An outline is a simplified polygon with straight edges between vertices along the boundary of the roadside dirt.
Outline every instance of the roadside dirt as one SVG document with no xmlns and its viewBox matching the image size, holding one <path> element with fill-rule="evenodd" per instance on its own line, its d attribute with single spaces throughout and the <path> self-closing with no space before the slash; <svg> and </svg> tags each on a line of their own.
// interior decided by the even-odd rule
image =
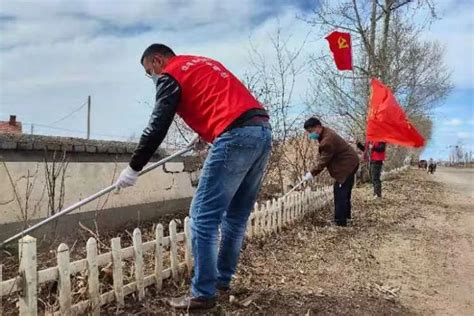
<svg viewBox="0 0 474 316">
<path fill-rule="evenodd" d="M 465 185 L 458 188 L 445 178 L 453 176 L 448 173 L 458 171 L 442 170 L 433 176 L 417 170 L 412 170 L 384 184 L 384 198 L 380 201 L 372 201 L 371 188 L 367 186 L 356 190 L 353 203 L 355 219 L 351 228 L 336 228 L 330 224 L 332 210 L 326 209 L 305 219 L 299 226 L 278 235 L 245 245 L 238 274 L 233 285 L 234 304 L 221 300 L 219 306 L 209 314 L 224 314 L 247 315 L 251 314 L 353 315 L 472 315 L 474 308 L 473 288 L 474 280 L 474 247 L 473 202 Z M 140 304 L 130 300 L 123 311 L 108 309 L 109 313 L 150 315 L 172 313 L 162 302 L 162 297 L 182 295 L 188 290 L 188 284 L 174 284 L 161 293 L 148 292 L 146 301 Z"/>
<path fill-rule="evenodd" d="M 207 314 L 214 315 L 290 315 L 474 315 L 474 191 L 474 170 L 440 168 L 434 176 L 422 171 L 413 169 L 389 181 L 384 182 L 384 199 L 373 201 L 369 184 L 355 190 L 353 201 L 353 225 L 344 229 L 331 225 L 332 206 L 309 216 L 296 226 L 281 233 L 248 243 L 244 247 L 238 273 L 232 287 L 233 303 L 221 298 L 218 307 Z M 134 297 L 128 297 L 124 309 L 118 309 L 113 305 L 104 307 L 101 314 L 110 315 L 151 315 L 176 314 L 163 304 L 163 298 L 185 294 L 189 289 L 189 282 L 174 283 L 168 280 L 160 293 L 148 287 L 145 301 L 137 302 Z M 45 253 L 39 256 L 44 265 L 55 259 L 54 254 Z M 56 303 L 56 299 L 45 297 L 42 308 L 47 309 Z M 89 236 L 85 234 L 75 247 L 77 252 Z M 108 241 L 115 233 L 109 232 L 100 238 Z M 2 306 L 15 305 L 14 300 Z M 127 241 L 130 234 L 123 234 Z M 16 265 L 12 257 L 12 266 Z"/>
</svg>

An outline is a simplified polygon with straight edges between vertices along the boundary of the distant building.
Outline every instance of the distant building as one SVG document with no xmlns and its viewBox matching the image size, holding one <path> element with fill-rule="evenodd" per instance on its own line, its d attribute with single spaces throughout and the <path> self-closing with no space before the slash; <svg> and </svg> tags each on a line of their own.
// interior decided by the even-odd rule
<svg viewBox="0 0 474 316">
<path fill-rule="evenodd" d="M 16 120 L 16 115 L 10 115 L 10 117 L 9 121 L 0 121 L 0 134 L 10 133 L 15 134 L 22 134 L 22 124 Z"/>
</svg>

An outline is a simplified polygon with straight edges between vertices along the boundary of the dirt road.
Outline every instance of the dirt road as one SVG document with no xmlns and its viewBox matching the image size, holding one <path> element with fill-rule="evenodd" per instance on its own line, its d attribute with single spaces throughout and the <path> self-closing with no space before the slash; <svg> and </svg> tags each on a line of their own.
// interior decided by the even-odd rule
<svg viewBox="0 0 474 316">
<path fill-rule="evenodd" d="M 463 193 L 474 199 L 474 169 L 450 168 L 439 168 L 435 175 L 434 179 L 438 181 L 447 185 L 450 189 L 456 193 Z M 472 207 L 474 201 L 470 200 Z"/>
<path fill-rule="evenodd" d="M 221 300 L 218 309 L 212 314 L 227 314 L 250 315 L 256 314 L 275 315 L 474 315 L 474 219 L 472 171 L 441 169 L 433 176 L 418 170 L 412 170 L 396 179 L 384 182 L 384 198 L 380 201 L 372 201 L 370 185 L 356 189 L 353 201 L 354 222 L 350 228 L 336 228 L 329 223 L 333 215 L 332 208 L 313 214 L 295 228 L 247 245 L 244 249 L 238 274 L 233 285 L 234 304 Z M 189 288 L 187 284 L 176 284 L 157 294 L 149 291 L 146 301 L 140 304 L 130 301 L 123 314 L 161 314 L 171 312 L 163 304 L 161 298 L 168 295 L 174 296 L 186 293 Z"/>
<path fill-rule="evenodd" d="M 433 298 L 433 305 L 437 314 L 464 315 L 474 315 L 474 247 L 473 243 L 474 239 L 474 169 L 467 169 L 441 168 L 434 176 L 434 180 L 444 184 L 445 190 L 446 201 L 451 207 L 447 209 L 445 213 L 438 214 L 439 218 L 435 215 L 433 219 L 436 225 L 441 221 L 446 221 L 446 225 L 444 225 L 446 237 L 445 242 L 446 247 L 444 251 L 449 251 L 449 255 L 446 259 L 446 266 L 439 271 L 444 275 L 441 278 L 442 282 L 440 290 Z"/>
</svg>

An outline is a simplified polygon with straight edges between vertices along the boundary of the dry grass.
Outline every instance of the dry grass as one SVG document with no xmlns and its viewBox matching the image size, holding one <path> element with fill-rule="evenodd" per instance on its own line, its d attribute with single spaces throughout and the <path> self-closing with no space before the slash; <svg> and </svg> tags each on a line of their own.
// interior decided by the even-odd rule
<svg viewBox="0 0 474 316">
<path fill-rule="evenodd" d="M 352 227 L 344 228 L 334 227 L 331 223 L 333 212 L 331 206 L 304 219 L 299 225 L 280 234 L 247 243 L 244 247 L 238 273 L 234 281 L 232 293 L 233 297 L 232 302 L 220 301 L 219 306 L 208 314 L 217 315 L 223 314 L 244 315 L 263 314 L 283 315 L 292 314 L 303 315 L 322 314 L 329 315 L 366 314 L 391 315 L 409 315 L 414 313 L 398 300 L 399 288 L 386 281 L 375 251 L 388 235 L 399 226 L 421 215 L 413 210 L 426 206 L 428 196 L 439 193 L 441 189 L 438 185 L 418 179 L 418 175 L 412 172 L 385 183 L 385 200 L 374 202 L 371 198 L 371 187 L 365 186 L 356 190 L 353 206 L 355 219 Z M 148 291 L 146 302 L 140 303 L 129 300 L 125 309 L 116 312 L 122 315 L 136 314 L 159 315 L 173 313 L 165 305 L 162 299 L 168 296 L 178 296 L 188 292 L 189 284 L 174 284 L 157 293 L 153 290 Z"/>
<path fill-rule="evenodd" d="M 354 314 L 363 315 L 372 314 L 409 315 L 415 313 L 408 307 L 403 305 L 399 299 L 400 287 L 387 280 L 385 272 L 381 267 L 382 258 L 377 250 L 395 232 L 412 233 L 411 221 L 423 218 L 425 210 L 432 205 L 442 203 L 442 186 L 426 180 L 426 173 L 411 171 L 384 183 L 384 200 L 372 201 L 371 188 L 367 185 L 355 190 L 353 201 L 354 220 L 352 227 L 342 228 L 334 227 L 331 223 L 333 212 L 330 207 L 308 216 L 296 226 L 280 234 L 246 243 L 243 250 L 238 272 L 233 284 L 232 303 L 223 300 L 211 314 L 232 314 L 239 315 L 262 314 L 327 314 L 331 315 Z M 126 298 L 126 308 L 119 309 L 114 305 L 106 306 L 102 311 L 107 314 L 134 315 L 168 314 L 172 312 L 164 305 L 162 299 L 168 296 L 179 296 L 189 291 L 189 280 L 177 283 L 167 280 L 159 293 L 152 287 L 146 289 L 147 299 L 140 304 L 132 297 Z M 50 289 L 40 296 L 49 303 L 44 303 L 43 308 L 56 305 L 54 289 Z M 133 278 L 133 266 L 127 262 L 125 283 Z M 142 228 L 144 241 L 153 238 L 152 228 Z M 84 288 L 83 280 L 76 276 L 75 290 Z M 124 247 L 131 243 L 130 235 L 125 234 L 122 242 Z M 151 272 L 153 260 L 147 257 L 147 272 Z M 106 245 L 114 233 L 102 236 Z M 84 241 L 77 241 L 77 249 L 82 248 Z M 101 290 L 110 290 L 110 282 L 107 287 Z M 77 293 L 75 302 L 81 297 Z"/>
<path fill-rule="evenodd" d="M 98 250 L 99 254 L 111 251 L 110 244 L 110 240 L 115 237 L 120 237 L 122 248 L 128 247 L 132 245 L 132 234 L 134 227 L 129 226 L 125 226 L 113 231 L 103 231 L 99 233 L 84 227 L 78 227 L 81 237 L 74 239 L 63 238 L 62 242 L 66 243 L 70 248 L 70 262 L 86 258 L 86 242 L 91 237 L 98 239 Z M 47 311 L 49 312 L 58 310 L 59 305 L 58 298 L 58 282 L 49 282 L 40 284 L 38 298 L 38 306 L 40 311 Z M 72 301 L 73 304 L 88 299 L 87 286 L 87 272 L 83 271 L 72 276 L 71 281 L 71 290 L 73 294 Z M 37 258 L 38 270 L 56 266 L 56 255 L 59 242 L 54 242 L 46 247 L 41 247 L 38 251 Z M 2 275 L 3 281 L 18 276 L 19 259 L 17 255 L 9 252 L 4 251 L 2 257 L 3 270 Z M 157 221 L 163 224 L 164 232 L 164 236 L 169 236 L 168 223 L 173 219 L 177 220 L 177 231 L 182 233 L 183 229 L 184 219 L 187 215 L 187 210 L 179 213 L 160 217 Z M 112 290 L 113 281 L 112 276 L 111 263 L 99 269 L 100 291 L 102 293 Z M 134 281 L 134 267 L 132 258 L 123 260 L 123 283 L 127 284 Z M 9 296 L 2 297 L 2 304 L 5 315 L 10 315 L 9 310 L 13 314 L 18 301 L 18 294 L 15 293 Z M 141 225 L 142 237 L 143 242 L 155 239 L 155 222 L 146 222 Z M 144 254 L 145 271 L 145 275 L 151 274 L 154 268 L 154 254 L 149 252 Z M 169 252 L 165 249 L 164 267 L 169 267 L 170 263 Z M 180 249 L 178 255 L 180 262 L 184 261 L 184 250 Z"/>
</svg>

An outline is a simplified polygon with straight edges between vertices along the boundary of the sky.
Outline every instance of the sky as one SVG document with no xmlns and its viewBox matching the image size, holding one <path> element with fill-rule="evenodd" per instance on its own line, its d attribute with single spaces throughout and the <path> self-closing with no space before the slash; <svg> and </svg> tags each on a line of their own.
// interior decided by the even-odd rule
<svg viewBox="0 0 474 316">
<path fill-rule="evenodd" d="M 159 42 L 167 44 L 179 54 L 203 55 L 219 60 L 240 78 L 250 69 L 249 58 L 250 41 L 265 55 L 271 56 L 268 35 L 274 33 L 278 24 L 290 36 L 289 45 L 296 48 L 302 43 L 310 30 L 310 26 L 296 17 L 310 14 L 318 2 L 314 0 L 230 0 L 226 1 L 216 0 L 141 0 L 132 2 L 123 0 L 88 0 L 66 1 L 57 0 L 27 1 L 12 1 L 0 0 L 0 120 L 7 120 L 11 113 L 24 123 L 24 132 L 29 132 L 33 123 L 35 134 L 41 134 L 84 137 L 86 132 L 86 96 L 91 95 L 91 138 L 125 140 L 133 136 L 139 136 L 147 123 L 154 97 L 153 85 L 150 79 L 146 78 L 139 62 L 143 50 L 151 43 Z M 429 39 L 437 39 L 446 46 L 445 62 L 451 70 L 454 88 L 450 95 L 433 113 L 434 135 L 422 156 L 441 158 L 448 156 L 449 146 L 461 143 L 468 150 L 474 150 L 474 1 L 438 0 L 438 6 L 441 17 L 422 35 Z M 302 55 L 307 56 L 320 49 L 327 49 L 325 41 L 313 29 Z M 304 72 L 298 78 L 294 102 L 301 105 L 309 74 Z"/>
</svg>

